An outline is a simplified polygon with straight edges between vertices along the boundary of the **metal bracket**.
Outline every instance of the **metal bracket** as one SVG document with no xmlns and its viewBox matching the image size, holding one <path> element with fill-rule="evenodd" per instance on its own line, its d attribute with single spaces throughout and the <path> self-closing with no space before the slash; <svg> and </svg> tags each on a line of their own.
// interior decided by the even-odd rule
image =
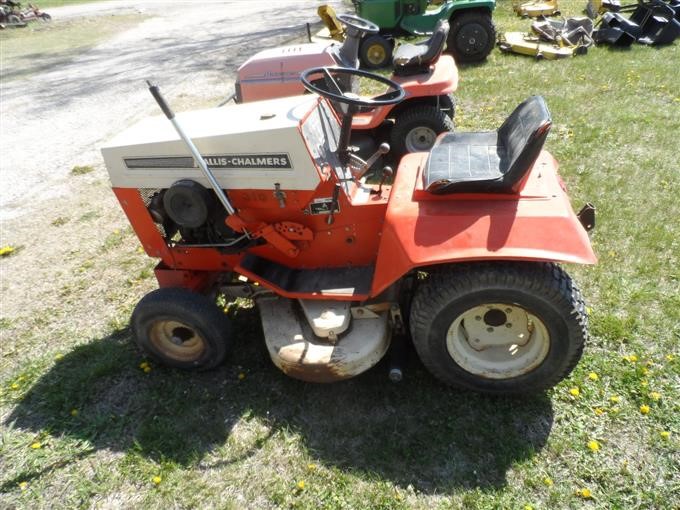
<svg viewBox="0 0 680 510">
<path fill-rule="evenodd" d="M 578 218 L 585 230 L 589 232 L 594 229 L 595 225 L 595 215 L 596 209 L 594 205 L 590 203 L 586 203 L 582 208 L 577 215 Z"/>
<path fill-rule="evenodd" d="M 273 193 L 274 197 L 278 200 L 280 209 L 281 208 L 285 208 L 286 206 L 286 193 L 281 190 L 281 188 L 280 183 L 275 183 L 275 189 Z"/>
</svg>

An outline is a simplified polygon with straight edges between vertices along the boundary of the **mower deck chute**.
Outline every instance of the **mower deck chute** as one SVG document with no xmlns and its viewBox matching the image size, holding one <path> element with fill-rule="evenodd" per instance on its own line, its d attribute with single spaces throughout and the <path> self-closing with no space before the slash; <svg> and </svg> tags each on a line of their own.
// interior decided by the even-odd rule
<svg viewBox="0 0 680 510">
<path fill-rule="evenodd" d="M 322 319 L 323 315 L 331 313 L 334 306 L 332 302 L 321 302 L 322 306 L 316 308 L 319 313 L 310 321 L 304 316 L 299 308 L 303 308 L 305 304 L 297 305 L 294 300 L 277 297 L 258 300 L 266 346 L 271 358 L 275 365 L 288 375 L 305 381 L 325 383 L 347 379 L 362 373 L 377 364 L 384 355 L 390 345 L 388 322 L 388 311 L 352 320 L 351 330 L 346 329 L 331 338 L 315 335 L 310 323 L 315 319 Z M 351 313 L 348 306 L 345 313 Z"/>
</svg>

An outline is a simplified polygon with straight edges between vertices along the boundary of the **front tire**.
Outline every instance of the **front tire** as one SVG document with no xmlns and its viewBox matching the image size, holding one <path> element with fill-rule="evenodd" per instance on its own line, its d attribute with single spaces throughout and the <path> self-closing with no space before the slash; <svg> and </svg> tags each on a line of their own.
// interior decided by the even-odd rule
<svg viewBox="0 0 680 510">
<path fill-rule="evenodd" d="M 565 271 L 554 263 L 492 263 L 465 264 L 449 269 L 435 270 L 417 290 L 411 310 L 410 325 L 414 345 L 423 363 L 434 376 L 449 385 L 488 394 L 519 394 L 539 392 L 552 387 L 569 374 L 580 359 L 587 336 L 587 320 L 584 303 L 577 288 Z"/>
<path fill-rule="evenodd" d="M 224 360 L 231 340 L 231 328 L 227 316 L 206 296 L 180 288 L 160 288 L 144 296 L 136 306 L 131 319 L 131 324 L 136 342 L 148 355 L 156 361 L 168 366 L 190 370 L 203 370 L 213 368 Z"/>
<path fill-rule="evenodd" d="M 474 11 L 461 14 L 453 18 L 447 42 L 447 50 L 453 55 L 456 62 L 461 63 L 479 62 L 484 60 L 492 50 L 495 44 L 496 33 L 490 13 L 483 11 Z"/>
<path fill-rule="evenodd" d="M 407 153 L 420 152 L 426 152 L 431 149 L 438 135 L 444 132 L 454 131 L 454 124 L 450 117 L 439 108 L 429 105 L 415 105 L 399 113 L 395 120 L 395 124 L 390 134 L 390 144 L 395 154 L 400 156 Z"/>
</svg>

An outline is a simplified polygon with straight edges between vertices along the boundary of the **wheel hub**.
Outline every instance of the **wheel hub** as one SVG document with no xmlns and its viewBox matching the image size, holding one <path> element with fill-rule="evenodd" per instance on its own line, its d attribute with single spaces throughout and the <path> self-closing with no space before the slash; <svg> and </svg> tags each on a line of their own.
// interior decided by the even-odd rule
<svg viewBox="0 0 680 510">
<path fill-rule="evenodd" d="M 460 43 L 461 50 L 468 54 L 476 53 L 485 47 L 487 40 L 486 33 L 480 25 L 476 24 L 471 24 L 462 28 L 458 35 L 458 39 Z"/>
<path fill-rule="evenodd" d="M 192 361 L 198 358 L 202 354 L 206 347 L 205 341 L 199 332 L 185 324 L 172 320 L 159 320 L 153 324 L 150 331 L 149 338 L 153 345 L 167 357 L 180 361 Z"/>
<path fill-rule="evenodd" d="M 413 129 L 406 136 L 405 144 L 408 152 L 421 152 L 430 150 L 436 141 L 437 133 L 429 127 L 421 126 Z"/>
<path fill-rule="evenodd" d="M 491 378 L 504 378 L 515 377 L 536 368 L 547 356 L 550 344 L 550 338 L 546 327 L 540 319 L 520 306 L 512 304 L 494 303 L 474 307 L 458 316 L 452 323 L 447 334 L 447 349 L 457 364 L 469 372 Z"/>
</svg>

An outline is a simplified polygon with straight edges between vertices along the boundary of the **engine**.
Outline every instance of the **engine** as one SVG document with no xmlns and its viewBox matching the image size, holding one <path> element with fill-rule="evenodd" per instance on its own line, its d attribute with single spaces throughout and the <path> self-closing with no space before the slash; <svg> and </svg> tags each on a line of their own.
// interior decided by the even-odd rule
<svg viewBox="0 0 680 510">
<path fill-rule="evenodd" d="M 178 232 L 180 236 L 179 242 L 183 244 L 221 246 L 230 246 L 240 239 L 240 235 L 228 227 L 225 223 L 227 213 L 217 199 L 213 191 L 207 189 L 198 182 L 188 179 L 184 179 L 174 183 L 170 188 L 156 192 L 152 195 L 147 208 L 155 223 L 162 226 L 168 240 L 175 238 Z"/>
</svg>

